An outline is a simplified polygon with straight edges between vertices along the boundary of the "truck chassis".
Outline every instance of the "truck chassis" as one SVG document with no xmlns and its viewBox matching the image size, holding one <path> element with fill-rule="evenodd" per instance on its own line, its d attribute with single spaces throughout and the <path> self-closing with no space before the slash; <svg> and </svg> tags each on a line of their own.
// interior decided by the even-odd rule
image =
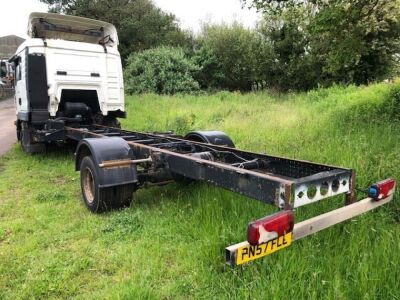
<svg viewBox="0 0 400 300">
<path fill-rule="evenodd" d="M 355 180 L 355 174 L 352 170 L 332 166 L 244 151 L 221 145 L 207 144 L 203 142 L 192 140 L 188 140 L 170 133 L 145 133 L 123 130 L 115 128 L 96 125 L 83 128 L 66 127 L 66 137 L 78 141 L 88 138 L 95 138 L 116 137 L 125 140 L 132 150 L 132 159 L 103 161 L 99 168 L 112 168 L 130 165 L 140 164 L 145 167 L 138 174 L 137 188 L 149 181 L 153 182 L 184 178 L 207 182 L 222 187 L 265 203 L 274 205 L 281 209 L 290 209 L 340 194 L 346 194 L 348 204 L 354 201 L 354 190 L 351 188 Z M 78 165 L 82 159 L 78 151 L 77 155 Z M 189 138 L 194 136 L 189 134 Z"/>
<path fill-rule="evenodd" d="M 278 213 L 249 223 L 248 232 L 248 240 L 226 248 L 226 263 L 230 265 L 239 265 L 273 253 L 288 246 L 294 241 L 361 214 L 385 204 L 392 200 L 396 184 L 392 178 L 371 186 L 368 191 L 369 197 L 360 201 L 356 199 L 355 171 L 350 169 L 239 150 L 225 133 L 218 131 L 194 131 L 183 137 L 170 132 L 162 133 L 148 133 L 132 131 L 101 125 L 65 124 L 57 122 L 50 122 L 46 130 L 36 131 L 31 139 L 37 143 L 71 140 L 78 142 L 75 154 L 75 169 L 81 173 L 81 187 L 83 199 L 88 209 L 95 213 L 129 206 L 134 192 L 140 188 L 149 185 L 162 185 L 177 181 L 202 181 L 221 187 L 267 204 L 276 206 Z M 345 195 L 345 206 L 294 225 L 294 208 L 314 203 L 338 195 Z M 255 241 L 250 237 L 255 235 L 259 239 Z"/>
</svg>

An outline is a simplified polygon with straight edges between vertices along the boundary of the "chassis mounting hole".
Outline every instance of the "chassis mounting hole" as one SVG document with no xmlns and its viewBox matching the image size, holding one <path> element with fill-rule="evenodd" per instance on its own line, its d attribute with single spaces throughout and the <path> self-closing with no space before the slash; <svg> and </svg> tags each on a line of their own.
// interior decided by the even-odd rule
<svg viewBox="0 0 400 300">
<path fill-rule="evenodd" d="M 307 195 L 309 199 L 313 199 L 316 196 L 317 190 L 316 186 L 313 185 L 309 187 L 307 191 Z"/>
<path fill-rule="evenodd" d="M 326 196 L 327 195 L 329 190 L 329 186 L 328 182 L 323 182 L 320 187 L 320 193 L 322 196 Z"/>
<path fill-rule="evenodd" d="M 304 196 L 304 192 L 302 191 L 301 191 L 297 194 L 298 198 L 302 198 Z"/>
<path fill-rule="evenodd" d="M 345 180 L 343 180 L 342 183 L 343 186 L 346 186 L 347 185 L 347 181 Z"/>
<path fill-rule="evenodd" d="M 339 188 L 340 184 L 339 180 L 338 179 L 334 179 L 336 180 L 333 180 L 332 185 L 332 190 L 333 192 L 337 192 Z"/>
</svg>

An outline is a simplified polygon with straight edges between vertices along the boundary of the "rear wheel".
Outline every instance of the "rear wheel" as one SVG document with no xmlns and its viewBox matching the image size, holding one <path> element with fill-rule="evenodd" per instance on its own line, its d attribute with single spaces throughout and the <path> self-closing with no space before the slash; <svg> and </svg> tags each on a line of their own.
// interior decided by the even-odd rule
<svg viewBox="0 0 400 300">
<path fill-rule="evenodd" d="M 225 147 L 236 148 L 233 142 L 229 136 L 223 132 L 219 131 L 192 131 L 187 134 L 183 139 L 196 142 L 206 143 L 204 144 L 227 146 Z M 194 182 L 196 180 L 188 178 L 176 173 L 172 173 L 172 178 L 177 182 L 186 184 Z"/>
<path fill-rule="evenodd" d="M 221 146 L 229 147 L 231 148 L 235 148 L 235 146 L 231 138 L 225 133 L 221 131 L 192 131 L 187 134 L 184 138 L 184 139 L 192 141 Z"/>
<path fill-rule="evenodd" d="M 90 211 L 94 213 L 100 213 L 114 209 L 118 209 L 128 207 L 132 200 L 134 188 L 132 185 L 125 185 L 103 188 L 99 188 L 99 178 L 95 164 L 91 156 L 87 156 L 83 158 L 80 168 L 81 180 L 81 188 L 83 200 Z"/>
</svg>

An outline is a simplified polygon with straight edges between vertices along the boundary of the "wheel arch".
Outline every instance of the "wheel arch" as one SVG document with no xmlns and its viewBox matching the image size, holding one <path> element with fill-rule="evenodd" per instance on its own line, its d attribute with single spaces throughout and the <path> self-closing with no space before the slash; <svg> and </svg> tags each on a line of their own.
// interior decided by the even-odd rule
<svg viewBox="0 0 400 300">
<path fill-rule="evenodd" d="M 99 177 L 99 187 L 102 188 L 121 185 L 137 183 L 137 172 L 136 167 L 134 164 L 115 168 L 102 168 L 98 166 L 105 161 L 132 159 L 133 155 L 132 151 L 127 142 L 121 138 L 117 137 L 112 137 L 108 138 L 87 138 L 80 141 L 75 152 L 75 170 L 79 172 L 82 159 L 90 154 L 97 168 L 96 170 Z"/>
<path fill-rule="evenodd" d="M 231 148 L 235 148 L 235 146 L 232 140 L 225 132 L 221 131 L 190 131 L 183 139 L 199 142 L 211 144 L 215 145 L 226 146 Z"/>
</svg>

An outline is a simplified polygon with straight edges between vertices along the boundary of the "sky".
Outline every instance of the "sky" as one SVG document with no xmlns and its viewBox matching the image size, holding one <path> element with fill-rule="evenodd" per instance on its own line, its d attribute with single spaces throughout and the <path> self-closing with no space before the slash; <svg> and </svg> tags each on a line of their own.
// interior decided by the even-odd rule
<svg viewBox="0 0 400 300">
<path fill-rule="evenodd" d="M 176 15 L 180 22 L 182 28 L 191 30 L 195 32 L 199 32 L 202 21 L 223 22 L 229 23 L 235 20 L 241 22 L 247 27 L 254 27 L 256 21 L 258 16 L 254 10 L 242 9 L 241 4 L 239 0 L 152 0 L 156 5 L 162 9 Z M 28 16 L 32 12 L 47 12 L 47 6 L 37 0 L 0 0 L 0 36 L 14 34 L 26 38 Z"/>
<path fill-rule="evenodd" d="M 47 6 L 37 0 L 0 0 L 0 36 L 2 36 L 14 34 L 24 38 L 28 37 L 27 36 L 27 27 L 28 17 L 30 13 L 35 11 L 42 12 L 40 11 L 47 12 Z"/>
<path fill-rule="evenodd" d="M 247 27 L 254 27 L 258 17 L 256 10 L 250 10 L 247 8 L 242 9 L 242 6 L 240 0 L 153 0 L 156 5 L 165 11 L 171 12 L 175 14 L 179 20 L 182 27 L 186 29 L 192 29 L 195 33 L 200 30 L 202 21 L 225 22 L 229 23 L 235 20 L 241 22 Z"/>
</svg>

